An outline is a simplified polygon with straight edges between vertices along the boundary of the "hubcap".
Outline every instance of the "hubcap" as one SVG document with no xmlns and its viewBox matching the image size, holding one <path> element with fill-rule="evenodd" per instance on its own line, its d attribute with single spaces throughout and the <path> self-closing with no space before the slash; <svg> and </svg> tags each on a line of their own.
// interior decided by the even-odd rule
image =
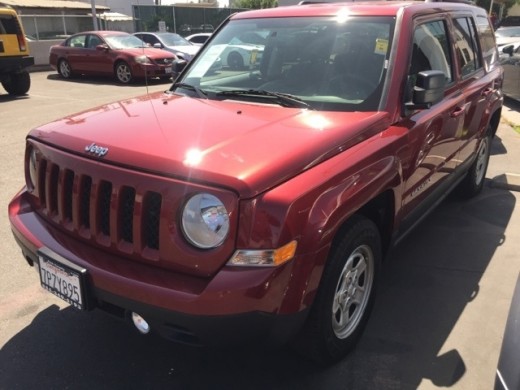
<svg viewBox="0 0 520 390">
<path fill-rule="evenodd" d="M 117 76 L 120 81 L 124 83 L 128 83 L 130 81 L 131 77 L 131 73 L 129 69 L 126 65 L 119 65 L 117 68 Z"/>
<path fill-rule="evenodd" d="M 346 262 L 339 278 L 334 297 L 332 309 L 332 326 L 335 334 L 338 338 L 343 339 L 349 336 L 357 327 L 365 311 L 369 299 L 374 277 L 374 258 L 371 248 L 365 245 L 363 245 L 355 249 Z"/>
<path fill-rule="evenodd" d="M 60 64 L 60 70 L 62 75 L 67 78 L 68 77 L 70 76 L 70 69 L 68 63 L 64 61 L 63 60 Z"/>
</svg>

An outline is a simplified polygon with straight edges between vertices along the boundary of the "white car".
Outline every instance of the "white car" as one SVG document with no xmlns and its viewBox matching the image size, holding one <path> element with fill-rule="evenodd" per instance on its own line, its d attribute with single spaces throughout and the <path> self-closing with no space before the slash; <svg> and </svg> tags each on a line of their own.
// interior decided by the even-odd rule
<svg viewBox="0 0 520 390">
<path fill-rule="evenodd" d="M 187 61 L 189 62 L 193 58 L 200 48 L 199 46 L 193 44 L 178 34 L 167 32 L 137 32 L 133 34 L 151 46 L 155 48 L 166 50 L 176 55 L 176 57 Z"/>
<path fill-rule="evenodd" d="M 520 26 L 513 26 L 511 27 L 501 27 L 496 30 L 495 34 L 497 46 L 499 50 L 504 46 L 508 44 L 514 43 L 520 40 Z"/>
<path fill-rule="evenodd" d="M 212 34 L 213 33 L 197 33 L 185 37 L 185 39 L 192 43 L 193 44 L 198 46 L 202 46 L 209 38 Z"/>
</svg>

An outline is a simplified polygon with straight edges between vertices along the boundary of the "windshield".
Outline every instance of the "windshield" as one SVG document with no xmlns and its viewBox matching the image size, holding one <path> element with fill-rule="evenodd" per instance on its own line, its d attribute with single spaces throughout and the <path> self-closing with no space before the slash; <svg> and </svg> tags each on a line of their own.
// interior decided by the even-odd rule
<svg viewBox="0 0 520 390">
<path fill-rule="evenodd" d="M 159 36 L 163 42 L 166 46 L 188 46 L 193 45 L 188 41 L 184 38 L 177 34 L 173 33 L 167 33 L 165 34 L 160 34 Z"/>
<path fill-rule="evenodd" d="M 262 100 L 270 96 L 266 92 L 285 95 L 300 100 L 313 109 L 341 111 L 373 111 L 379 108 L 391 44 L 394 19 L 385 17 L 353 17 L 343 21 L 330 17 L 297 17 L 291 18 L 256 19 L 230 21 L 204 49 L 202 53 L 177 82 L 173 89 L 180 93 L 195 97 L 204 96 L 211 99 Z"/>
<path fill-rule="evenodd" d="M 112 49 L 138 48 L 146 47 L 146 44 L 140 39 L 135 36 L 131 35 L 116 35 L 114 36 L 106 36 L 104 37 L 106 41 Z"/>
<path fill-rule="evenodd" d="M 501 28 L 497 29 L 495 33 L 497 37 L 520 37 L 520 27 L 503 27 L 505 28 Z"/>
</svg>

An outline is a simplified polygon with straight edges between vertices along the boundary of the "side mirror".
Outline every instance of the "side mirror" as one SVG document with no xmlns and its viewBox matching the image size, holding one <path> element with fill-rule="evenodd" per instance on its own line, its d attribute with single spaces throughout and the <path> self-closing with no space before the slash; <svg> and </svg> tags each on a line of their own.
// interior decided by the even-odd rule
<svg viewBox="0 0 520 390">
<path fill-rule="evenodd" d="M 182 59 L 177 59 L 173 61 L 172 67 L 173 73 L 177 75 L 183 71 L 187 64 L 187 61 Z"/>
<path fill-rule="evenodd" d="M 154 48 L 162 49 L 163 47 L 161 43 L 156 43 L 154 44 L 153 45 Z"/>
<path fill-rule="evenodd" d="M 103 51 L 107 51 L 109 50 L 109 46 L 106 44 L 101 44 L 96 46 L 96 50 Z"/>
<path fill-rule="evenodd" d="M 446 77 L 442 71 L 435 70 L 421 71 L 416 75 L 415 84 L 413 87 L 412 96 L 412 101 L 404 104 L 407 109 L 428 109 L 434 104 L 442 100 L 445 91 Z"/>
<path fill-rule="evenodd" d="M 514 46 L 512 45 L 507 45 L 509 46 L 505 46 L 502 50 L 502 52 L 509 55 L 510 56 L 512 56 L 514 52 Z"/>
</svg>

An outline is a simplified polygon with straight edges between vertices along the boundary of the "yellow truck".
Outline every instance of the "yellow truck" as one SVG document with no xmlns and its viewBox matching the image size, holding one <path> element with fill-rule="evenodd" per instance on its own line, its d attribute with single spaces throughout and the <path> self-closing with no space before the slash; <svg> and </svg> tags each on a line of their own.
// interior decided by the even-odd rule
<svg viewBox="0 0 520 390">
<path fill-rule="evenodd" d="M 34 58 L 29 55 L 29 48 L 21 22 L 15 10 L 5 7 L 0 4 L 0 81 L 5 90 L 11 95 L 17 96 L 24 95 L 29 91 L 30 85 L 30 76 L 27 68 L 34 65 Z"/>
</svg>

